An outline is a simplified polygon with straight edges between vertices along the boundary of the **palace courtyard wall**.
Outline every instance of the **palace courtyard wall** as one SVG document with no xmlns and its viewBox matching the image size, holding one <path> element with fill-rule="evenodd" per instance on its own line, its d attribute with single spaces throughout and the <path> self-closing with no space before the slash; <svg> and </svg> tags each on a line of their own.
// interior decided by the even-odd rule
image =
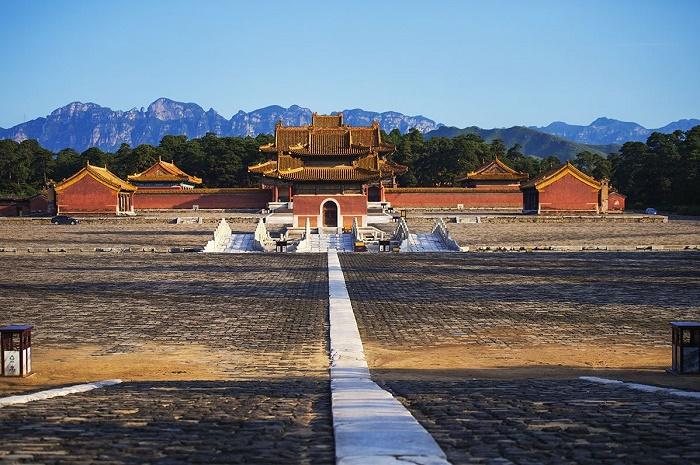
<svg viewBox="0 0 700 465">
<path fill-rule="evenodd" d="M 513 189 L 496 188 L 492 189 L 457 188 L 385 188 L 385 200 L 396 208 L 456 208 L 460 205 L 467 209 L 522 209 L 523 203 L 523 194 L 517 187 Z"/>
<path fill-rule="evenodd" d="M 272 201 L 272 191 L 268 189 L 252 188 L 233 188 L 211 189 L 202 188 L 189 190 L 173 189 L 157 189 L 137 190 L 134 199 L 134 207 L 139 210 L 158 209 L 190 209 L 196 205 L 202 209 L 261 209 L 266 207 L 268 202 Z"/>
</svg>

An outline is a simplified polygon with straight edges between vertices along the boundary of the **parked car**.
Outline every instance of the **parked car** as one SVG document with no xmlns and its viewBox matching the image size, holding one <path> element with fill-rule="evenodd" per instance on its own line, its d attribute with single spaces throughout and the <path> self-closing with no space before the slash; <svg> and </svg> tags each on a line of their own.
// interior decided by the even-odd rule
<svg viewBox="0 0 700 465">
<path fill-rule="evenodd" d="M 653 208 L 648 208 L 645 210 L 645 214 L 651 215 L 655 215 L 657 214 L 657 210 Z"/>
<path fill-rule="evenodd" d="M 63 215 L 59 215 L 52 218 L 51 221 L 52 224 L 67 225 L 76 225 L 80 223 L 81 222 L 77 219 L 69 216 Z"/>
</svg>

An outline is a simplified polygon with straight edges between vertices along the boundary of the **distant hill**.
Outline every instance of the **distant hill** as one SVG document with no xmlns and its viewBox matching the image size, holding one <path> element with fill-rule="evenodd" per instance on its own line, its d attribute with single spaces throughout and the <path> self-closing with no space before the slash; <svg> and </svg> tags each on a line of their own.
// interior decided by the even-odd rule
<svg viewBox="0 0 700 465">
<path fill-rule="evenodd" d="M 74 102 L 53 111 L 50 115 L 23 123 L 7 129 L 0 128 L 0 139 L 12 139 L 16 141 L 35 139 L 44 147 L 54 151 L 69 148 L 82 151 L 90 147 L 98 147 L 103 150 L 114 151 L 124 142 L 131 145 L 148 144 L 157 145 L 164 135 L 185 135 L 189 138 L 201 137 L 210 132 L 223 136 L 254 136 L 262 133 L 273 134 L 276 121 L 280 120 L 287 125 L 305 125 L 311 122 L 312 110 L 295 105 L 286 108 L 279 106 L 269 106 L 249 112 L 239 111 L 228 120 L 212 109 L 206 110 L 194 103 L 184 103 L 161 97 L 145 108 L 126 111 L 115 110 L 92 103 Z M 343 110 L 346 123 L 352 125 L 367 125 L 374 120 L 378 120 L 385 131 L 396 129 L 405 132 L 414 127 L 424 132 L 439 128 L 440 124 L 422 116 L 409 116 L 396 112 L 371 112 L 360 109 Z"/>
<path fill-rule="evenodd" d="M 507 148 L 520 144 L 524 154 L 543 158 L 552 155 L 559 157 L 562 161 L 573 159 L 579 153 L 586 150 L 597 153 L 607 157 L 608 153 L 616 152 L 620 146 L 616 144 L 604 145 L 591 145 L 576 143 L 530 128 L 519 126 L 508 128 L 482 129 L 474 126 L 462 129 L 444 126 L 425 134 L 426 139 L 434 137 L 454 137 L 461 134 L 476 134 L 488 142 L 499 138 Z"/>
<path fill-rule="evenodd" d="M 571 125 L 564 122 L 555 122 L 543 127 L 531 127 L 531 128 L 575 142 L 587 144 L 622 144 L 629 141 L 645 142 L 652 132 L 672 133 L 676 130 L 686 131 L 700 124 L 700 119 L 683 119 L 670 123 L 664 127 L 653 129 L 648 129 L 634 122 L 626 122 L 603 117 L 597 119 L 587 126 Z"/>
</svg>

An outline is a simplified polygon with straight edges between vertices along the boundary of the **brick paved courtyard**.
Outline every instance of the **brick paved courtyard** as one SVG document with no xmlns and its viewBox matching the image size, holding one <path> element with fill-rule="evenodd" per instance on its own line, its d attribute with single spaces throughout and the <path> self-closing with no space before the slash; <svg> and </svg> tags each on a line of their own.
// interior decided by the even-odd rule
<svg viewBox="0 0 700 465">
<path fill-rule="evenodd" d="M 333 463 L 334 455 L 328 376 L 328 296 L 326 255 L 104 254 L 48 254 L 40 255 L 6 255 L 1 258 L 0 307 L 13 313 L 0 322 L 29 322 L 36 326 L 33 340 L 37 374 L 21 383 L 0 381 L 0 393 L 121 376 L 126 383 L 81 394 L 0 409 L 0 463 L 320 463 Z M 515 254 L 341 254 L 341 263 L 374 379 L 403 402 L 439 443 L 454 464 L 488 463 L 501 464 L 691 463 L 698 460 L 696 444 L 700 443 L 697 401 L 589 383 L 575 378 L 587 362 L 612 364 L 620 375 L 635 363 L 651 374 L 668 362 L 668 320 L 697 318 L 700 314 L 700 253 L 639 253 Z M 87 366 L 72 379 L 59 372 L 78 368 L 82 363 Z M 692 379 L 683 378 L 685 388 L 700 389 Z M 545 363 L 554 371 L 530 369 Z M 570 352 L 578 356 L 559 360 Z"/>
<path fill-rule="evenodd" d="M 436 439 L 453 464 L 684 464 L 699 461 L 700 423 L 697 417 L 698 401 L 589 383 L 576 378 L 591 369 L 589 362 L 601 358 L 604 367 L 618 356 L 623 363 L 659 363 L 659 358 L 643 358 L 649 353 L 663 353 L 662 364 L 670 363 L 669 320 L 697 318 L 700 314 L 700 253 L 609 253 L 599 254 L 465 254 L 341 255 L 348 289 L 373 374 L 379 383 L 400 399 Z M 625 369 L 604 370 L 604 374 L 654 382 L 679 382 L 655 365 L 638 371 Z M 682 388 L 700 389 L 697 379 L 684 378 Z M 576 357 L 570 356 L 578 344 L 586 346 Z"/>
<path fill-rule="evenodd" d="M 522 380 L 400 381 L 385 380 L 383 384 L 403 402 L 436 439 L 454 465 L 471 464 L 545 464 L 549 465 L 590 464 L 633 464 L 684 465 L 700 462 L 700 425 L 698 401 L 636 391 L 621 387 L 602 386 L 579 380 L 526 379 Z"/>
<path fill-rule="evenodd" d="M 0 247 L 16 248 L 20 251 L 30 248 L 42 249 L 51 248 L 81 248 L 86 249 L 98 247 L 136 248 L 151 247 L 203 247 L 212 236 L 216 223 L 208 222 L 201 224 L 170 224 L 165 220 L 149 223 L 138 223 L 136 218 L 132 221 L 125 219 L 120 222 L 102 223 L 86 220 L 78 225 L 55 225 L 29 221 L 0 221 Z M 252 223 L 231 223 L 232 229 L 237 232 L 253 232 L 256 224 Z"/>
<path fill-rule="evenodd" d="M 313 378 L 280 380 L 197 382 L 150 382 L 128 383 L 86 393 L 32 403 L 32 405 L 0 408 L 0 463 L 32 463 L 171 464 L 212 463 L 269 464 L 278 463 L 301 464 L 334 464 L 333 436 L 330 418 L 330 397 L 327 382 Z"/>
<path fill-rule="evenodd" d="M 546 343 L 571 344 L 608 342 L 643 347 L 670 344 L 668 321 L 697 318 L 700 312 L 700 254 L 692 252 L 677 253 L 507 254 L 409 254 L 389 255 L 343 254 L 341 260 L 363 341 L 387 347 L 410 347 L 419 348 L 456 344 L 470 344 L 503 346 Z"/>
<path fill-rule="evenodd" d="M 71 254 L 67 255 L 5 256 L 0 262 L 4 269 L 0 287 L 0 307 L 13 313 L 11 318 L 4 314 L 2 320 L 30 322 L 36 326 L 33 336 L 36 375 L 26 380 L 30 387 L 118 377 L 148 380 L 152 375 L 174 381 L 138 381 L 77 395 L 0 409 L 0 463 L 193 463 L 332 463 L 333 449 L 327 369 L 327 280 L 325 255 L 238 255 L 185 254 L 116 256 Z M 71 379 L 55 371 L 81 368 L 68 361 L 86 346 L 90 351 L 83 359 L 92 368 L 78 372 L 86 379 Z M 140 356 L 136 372 L 119 362 Z M 186 373 L 196 361 L 182 358 L 194 356 L 202 359 L 194 373 Z M 7 391 L 18 390 L 17 382 L 5 386 Z"/>
<path fill-rule="evenodd" d="M 100 355 L 130 353 L 147 344 L 201 347 L 223 357 L 217 359 L 218 370 L 226 376 L 244 377 L 249 370 L 252 376 L 302 374 L 310 370 L 325 370 L 327 365 L 326 344 L 327 285 L 325 255 L 249 255 L 171 254 L 155 256 L 147 255 L 62 255 L 3 256 L 2 264 L 13 278 L 0 281 L 0 307 L 9 309 L 9 315 L 2 320 L 32 322 L 36 327 L 32 337 L 36 351 L 51 347 L 94 346 Z"/>
</svg>

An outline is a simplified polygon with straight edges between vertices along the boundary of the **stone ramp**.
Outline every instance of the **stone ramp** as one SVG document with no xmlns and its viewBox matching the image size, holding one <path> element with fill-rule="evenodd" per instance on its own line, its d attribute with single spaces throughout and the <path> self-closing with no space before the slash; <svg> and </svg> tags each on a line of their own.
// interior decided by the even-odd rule
<svg viewBox="0 0 700 465">
<path fill-rule="evenodd" d="M 29 404 L 0 408 L 0 463 L 32 463 L 187 464 L 196 463 L 219 464 L 227 463 L 256 464 L 290 463 L 299 464 L 334 464 L 334 452 L 328 379 L 314 378 L 287 378 L 249 381 L 193 381 L 128 383 L 60 398 L 33 402 Z"/>
<path fill-rule="evenodd" d="M 451 252 L 453 251 L 446 246 L 439 235 L 432 233 L 410 233 L 407 244 L 407 252 Z"/>
<path fill-rule="evenodd" d="M 253 233 L 232 233 L 231 236 L 231 240 L 228 245 L 224 251 L 226 253 L 243 253 L 256 252 L 255 246 L 254 235 Z"/>
</svg>

